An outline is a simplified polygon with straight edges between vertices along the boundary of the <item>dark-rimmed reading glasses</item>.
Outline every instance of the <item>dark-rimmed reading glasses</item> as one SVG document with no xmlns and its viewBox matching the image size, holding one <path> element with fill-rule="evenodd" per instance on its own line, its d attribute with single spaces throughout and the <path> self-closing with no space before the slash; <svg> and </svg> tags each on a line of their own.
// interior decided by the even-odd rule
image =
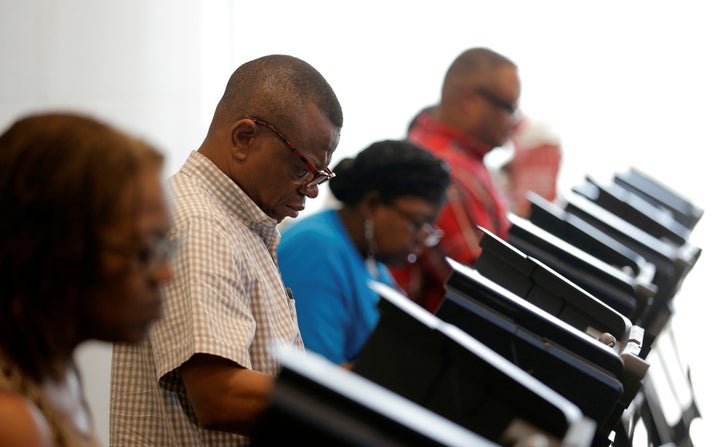
<svg viewBox="0 0 720 447">
<path fill-rule="evenodd" d="M 321 184 L 336 176 L 329 167 L 319 171 L 274 125 L 262 119 L 251 116 L 247 116 L 243 119 L 250 119 L 258 125 L 265 127 L 272 131 L 276 136 L 282 140 L 285 144 L 303 163 L 307 167 L 309 171 L 310 178 L 304 182 L 304 187 L 313 187 Z"/>
</svg>

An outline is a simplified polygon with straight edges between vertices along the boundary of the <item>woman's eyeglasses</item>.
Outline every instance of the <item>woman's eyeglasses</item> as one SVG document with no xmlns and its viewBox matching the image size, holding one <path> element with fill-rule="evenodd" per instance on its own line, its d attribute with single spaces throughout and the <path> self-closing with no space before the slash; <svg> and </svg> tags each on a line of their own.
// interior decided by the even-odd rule
<svg viewBox="0 0 720 447">
<path fill-rule="evenodd" d="M 109 244 L 105 244 L 104 248 L 112 252 L 127 258 L 151 272 L 155 272 L 160 268 L 170 262 L 175 254 L 177 249 L 177 245 L 175 241 L 166 236 L 154 238 L 145 244 L 137 246 L 124 246 Z"/>
<path fill-rule="evenodd" d="M 416 218 L 406 211 L 402 210 L 398 206 L 393 204 L 389 207 L 396 211 L 402 218 L 408 222 L 412 233 L 419 236 L 422 235 L 422 242 L 427 247 L 431 247 L 437 245 L 444 234 L 442 230 L 427 222 L 419 222 Z"/>
<path fill-rule="evenodd" d="M 319 171 L 295 146 L 291 144 L 289 140 L 272 124 L 259 118 L 251 116 L 246 116 L 242 119 L 250 119 L 258 125 L 268 128 L 278 137 L 282 140 L 285 144 L 304 164 L 308 168 L 310 177 L 303 183 L 306 188 L 314 187 L 323 183 L 336 176 L 329 167 Z"/>
</svg>

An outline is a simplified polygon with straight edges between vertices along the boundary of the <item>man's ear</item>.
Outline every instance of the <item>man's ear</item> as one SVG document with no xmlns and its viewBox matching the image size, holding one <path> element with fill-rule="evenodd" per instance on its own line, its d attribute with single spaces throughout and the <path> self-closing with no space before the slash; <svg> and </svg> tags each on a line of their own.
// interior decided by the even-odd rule
<svg viewBox="0 0 720 447">
<path fill-rule="evenodd" d="M 250 150 L 250 144 L 254 138 L 257 138 L 259 128 L 252 120 L 246 119 L 241 119 L 233 124 L 230 131 L 230 135 L 232 142 L 232 154 L 235 159 L 240 160 L 244 160 L 247 156 Z"/>
</svg>

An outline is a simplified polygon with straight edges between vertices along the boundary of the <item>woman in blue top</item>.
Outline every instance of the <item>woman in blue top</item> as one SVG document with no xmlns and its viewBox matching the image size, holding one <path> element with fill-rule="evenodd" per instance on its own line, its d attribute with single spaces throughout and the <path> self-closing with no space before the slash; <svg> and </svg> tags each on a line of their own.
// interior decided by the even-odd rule
<svg viewBox="0 0 720 447">
<path fill-rule="evenodd" d="M 373 143 L 354 157 L 342 160 L 333 168 L 337 175 L 329 181 L 330 190 L 339 204 L 337 208 L 328 209 L 305 217 L 285 228 L 278 250 L 279 264 L 284 282 L 291 289 L 296 305 L 299 324 L 305 347 L 338 364 L 352 363 L 377 323 L 379 317 L 376 306 L 379 297 L 366 285 L 370 279 L 396 286 L 387 268 L 413 261 L 424 247 L 437 243 L 441 234 L 433 225 L 445 200 L 450 178 L 449 169 L 445 162 L 412 143 L 402 140 L 386 140 Z"/>
</svg>

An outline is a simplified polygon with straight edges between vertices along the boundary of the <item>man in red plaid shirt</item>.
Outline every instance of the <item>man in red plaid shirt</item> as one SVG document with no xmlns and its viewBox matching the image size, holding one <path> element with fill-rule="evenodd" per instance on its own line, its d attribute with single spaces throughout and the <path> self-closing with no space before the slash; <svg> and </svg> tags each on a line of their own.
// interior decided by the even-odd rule
<svg viewBox="0 0 720 447">
<path fill-rule="evenodd" d="M 507 206 L 500 190 L 493 182 L 492 177 L 483 160 L 487 153 L 506 142 L 516 121 L 518 100 L 520 95 L 520 82 L 516 65 L 503 55 L 486 48 L 470 48 L 456 58 L 446 73 L 439 104 L 425 109 L 412 121 L 408 130 L 408 139 L 444 159 L 451 168 L 452 183 L 448 190 L 448 199 L 436 224 L 445 234 L 438 245 L 427 248 L 415 262 L 392 272 L 400 287 L 416 302 L 434 313 L 445 293 L 445 282 L 452 271 L 444 256 L 462 263 L 473 264 L 480 253 L 478 224 L 505 240 L 510 224 L 506 216 Z"/>
</svg>

